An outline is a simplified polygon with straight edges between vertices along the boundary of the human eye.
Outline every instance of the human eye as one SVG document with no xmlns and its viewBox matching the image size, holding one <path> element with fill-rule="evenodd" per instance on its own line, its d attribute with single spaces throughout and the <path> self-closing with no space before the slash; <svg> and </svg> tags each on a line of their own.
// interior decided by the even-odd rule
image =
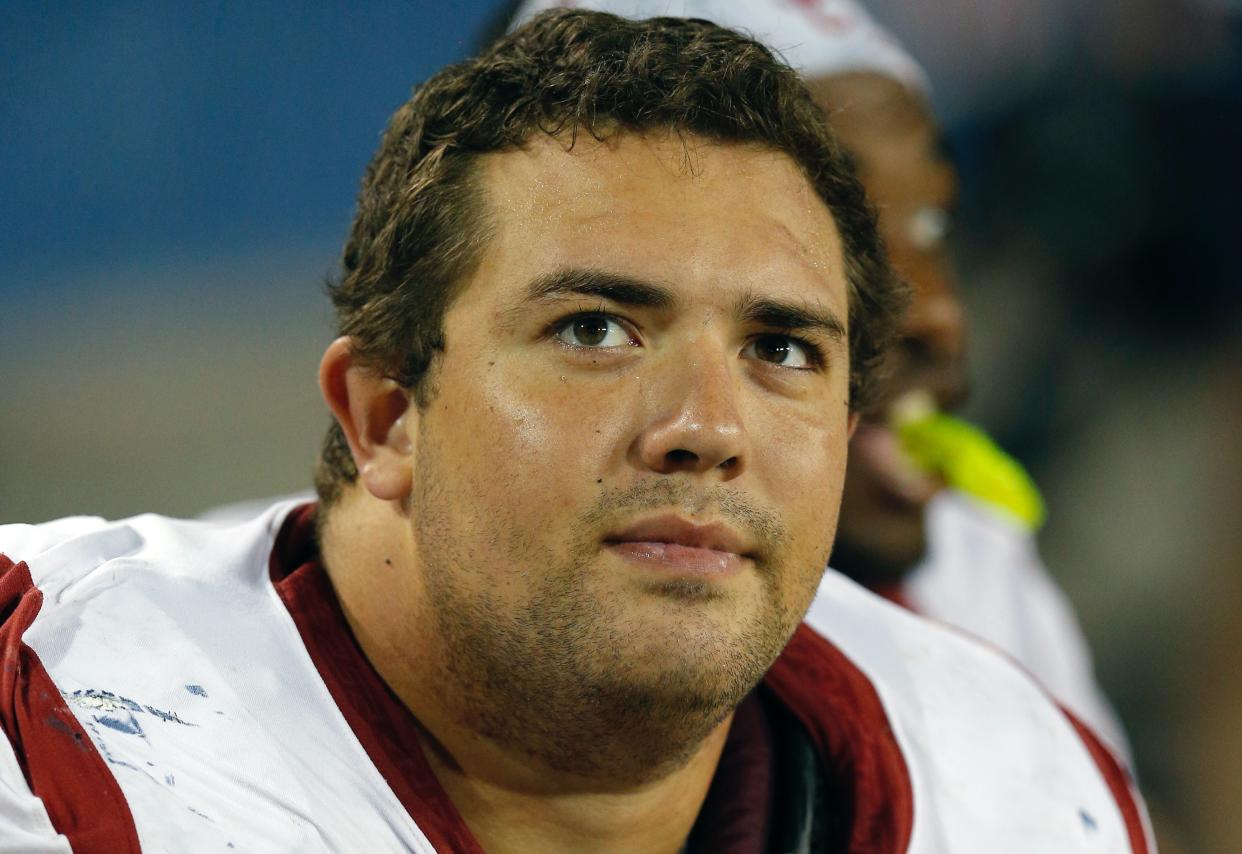
<svg viewBox="0 0 1242 854">
<path fill-rule="evenodd" d="M 636 344 L 633 337 L 618 318 L 601 312 L 575 314 L 559 322 L 555 329 L 555 338 L 570 346 L 598 349 L 632 346 Z"/>
<path fill-rule="evenodd" d="M 779 366 L 801 370 L 809 370 L 819 367 L 822 362 L 818 349 L 809 343 L 783 334 L 768 333 L 755 336 L 749 341 L 742 352 L 743 356 Z"/>
</svg>

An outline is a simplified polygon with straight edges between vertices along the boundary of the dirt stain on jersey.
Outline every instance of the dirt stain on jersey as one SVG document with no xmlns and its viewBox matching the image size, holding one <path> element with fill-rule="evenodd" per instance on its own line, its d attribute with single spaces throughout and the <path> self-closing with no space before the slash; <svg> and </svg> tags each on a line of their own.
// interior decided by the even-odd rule
<svg viewBox="0 0 1242 854">
<path fill-rule="evenodd" d="M 180 718 L 176 712 L 163 710 L 105 690 L 93 689 L 80 689 L 64 695 L 67 702 L 99 714 L 92 715 L 96 720 L 113 729 L 133 734 L 142 735 L 141 727 L 132 713 L 149 714 L 165 722 L 175 723 L 186 726 L 198 726 Z M 129 712 L 127 716 L 117 716 L 117 712 Z"/>
</svg>

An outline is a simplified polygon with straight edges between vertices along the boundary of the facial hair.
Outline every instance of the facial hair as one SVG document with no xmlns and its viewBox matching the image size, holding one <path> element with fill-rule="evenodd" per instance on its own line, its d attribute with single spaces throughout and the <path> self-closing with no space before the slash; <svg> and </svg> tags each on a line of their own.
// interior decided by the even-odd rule
<svg viewBox="0 0 1242 854">
<path fill-rule="evenodd" d="M 601 790 L 652 782 L 682 766 L 755 685 L 783 649 L 809 603 L 823 565 L 790 567 L 785 533 L 777 517 L 723 486 L 697 490 L 688 480 L 661 476 L 622 490 L 605 490 L 573 523 L 569 546 L 558 554 L 498 511 L 470 519 L 463 509 L 472 505 L 447 492 L 435 451 L 425 440 L 420 441 L 412 519 L 431 625 L 421 636 L 435 640 L 434 664 L 443 706 L 460 724 L 502 748 L 557 772 L 600 783 Z M 672 580 L 655 585 L 645 606 L 668 609 L 655 632 L 642 635 L 623 597 L 602 597 L 590 574 L 598 571 L 603 532 L 646 511 L 661 509 L 725 519 L 759 545 L 755 565 L 762 599 L 723 638 L 712 623 L 678 617 L 709 606 L 721 595 L 712 583 Z M 517 573 L 525 592 L 516 605 L 495 588 L 495 576 L 485 571 L 488 562 L 505 561 L 500 584 Z M 781 590 L 792 583 L 806 588 L 791 599 Z M 639 647 L 660 650 L 658 655 L 642 653 Z"/>
</svg>

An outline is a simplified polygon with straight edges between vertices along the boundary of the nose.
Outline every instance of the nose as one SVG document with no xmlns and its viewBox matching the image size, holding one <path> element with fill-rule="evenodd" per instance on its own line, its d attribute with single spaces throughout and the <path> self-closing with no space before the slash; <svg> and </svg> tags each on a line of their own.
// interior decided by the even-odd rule
<svg viewBox="0 0 1242 854">
<path fill-rule="evenodd" d="M 651 384 L 651 394 L 646 402 L 651 408 L 651 415 L 636 440 L 632 450 L 640 466 L 659 474 L 719 472 L 721 480 L 730 480 L 740 475 L 748 466 L 750 457 L 748 435 L 739 404 L 739 377 L 724 352 L 716 356 L 695 358 L 688 363 L 671 358 L 661 369 L 659 381 Z"/>
</svg>

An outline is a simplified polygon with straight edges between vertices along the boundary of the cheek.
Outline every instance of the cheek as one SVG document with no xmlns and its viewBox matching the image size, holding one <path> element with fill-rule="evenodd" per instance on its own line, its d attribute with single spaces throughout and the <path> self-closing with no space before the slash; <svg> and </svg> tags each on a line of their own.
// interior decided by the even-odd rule
<svg viewBox="0 0 1242 854">
<path fill-rule="evenodd" d="M 843 408 L 838 415 L 786 419 L 782 430 L 760 446 L 768 459 L 764 467 L 769 493 L 785 518 L 792 545 L 805 560 L 822 553 L 825 560 L 835 530 L 845 476 L 848 447 L 848 428 L 847 417 Z"/>
<path fill-rule="evenodd" d="M 835 403 L 827 407 L 821 402 L 801 406 L 777 405 L 761 413 L 762 423 L 752 430 L 757 448 L 770 457 L 765 463 L 784 483 L 796 484 L 817 494 L 839 490 L 846 468 L 849 433 L 849 413 L 846 405 Z"/>
<path fill-rule="evenodd" d="M 575 519 L 593 498 L 605 476 L 623 425 L 603 407 L 610 403 L 615 413 L 617 401 L 603 400 L 554 373 L 545 376 L 526 370 L 504 370 L 503 364 L 491 364 L 483 375 L 461 379 L 460 415 L 448 422 L 460 425 L 451 429 L 459 463 L 477 485 L 478 500 L 501 503 L 496 512 L 521 514 L 537 524 L 544 519 Z"/>
</svg>

